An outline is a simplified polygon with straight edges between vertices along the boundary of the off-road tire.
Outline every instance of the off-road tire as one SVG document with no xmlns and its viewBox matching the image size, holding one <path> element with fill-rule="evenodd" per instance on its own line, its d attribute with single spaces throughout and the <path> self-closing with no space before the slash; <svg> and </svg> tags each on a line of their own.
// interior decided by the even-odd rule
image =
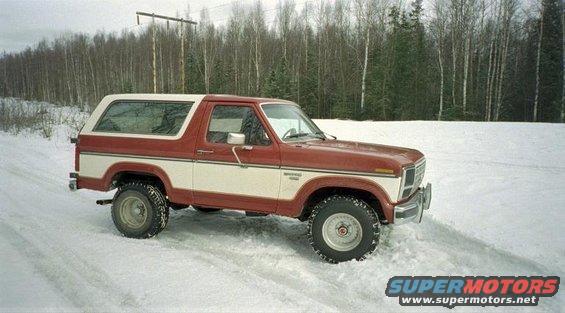
<svg viewBox="0 0 565 313">
<path fill-rule="evenodd" d="M 380 223 L 377 215 L 373 209 L 365 202 L 355 197 L 344 195 L 333 195 L 323 200 L 315 206 L 308 222 L 308 239 L 314 251 L 324 260 L 330 263 L 337 263 L 347 261 L 354 259 L 361 261 L 371 254 L 376 248 L 379 242 L 380 230 Z M 350 250 L 346 251 L 340 251 L 330 247 L 331 243 L 325 241 L 323 233 L 324 223 L 331 217 L 339 213 L 343 213 L 352 217 L 357 221 L 360 226 L 362 236 L 358 244 Z"/>
<path fill-rule="evenodd" d="M 197 206 L 192 206 L 194 209 L 200 212 L 205 213 L 211 213 L 220 211 L 222 209 L 216 208 L 209 208 Z"/>
<path fill-rule="evenodd" d="M 152 185 L 139 182 L 131 182 L 120 187 L 113 198 L 112 213 L 112 219 L 117 229 L 125 236 L 131 238 L 149 238 L 155 236 L 165 228 L 169 219 L 169 205 L 167 200 L 161 191 L 156 187 Z M 120 213 L 120 207 L 125 199 L 134 197 L 140 200 L 145 205 L 147 217 L 146 220 L 141 227 L 135 229 L 128 226 Z"/>
</svg>

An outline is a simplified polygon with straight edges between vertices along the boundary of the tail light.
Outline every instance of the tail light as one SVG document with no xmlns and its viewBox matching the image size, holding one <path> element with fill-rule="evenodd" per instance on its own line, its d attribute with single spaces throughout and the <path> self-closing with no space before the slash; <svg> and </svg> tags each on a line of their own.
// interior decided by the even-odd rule
<svg viewBox="0 0 565 313">
<path fill-rule="evenodd" d="M 80 171 L 80 152 L 78 138 L 71 138 L 71 143 L 74 143 L 75 145 L 75 171 L 78 172 Z"/>
</svg>

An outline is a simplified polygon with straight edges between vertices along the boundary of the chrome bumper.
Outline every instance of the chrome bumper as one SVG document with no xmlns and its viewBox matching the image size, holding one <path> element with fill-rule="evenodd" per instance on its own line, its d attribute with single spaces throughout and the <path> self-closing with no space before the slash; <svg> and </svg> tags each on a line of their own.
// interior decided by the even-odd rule
<svg viewBox="0 0 565 313">
<path fill-rule="evenodd" d="M 72 191 L 76 191 L 78 189 L 77 184 L 77 183 L 76 179 L 72 179 L 71 181 L 70 179 L 68 186 L 71 192 Z"/>
<path fill-rule="evenodd" d="M 78 176 L 78 173 L 74 172 L 69 173 L 69 175 L 71 179 L 69 182 L 68 186 L 71 191 L 76 191 L 78 188 L 77 180 Z"/>
<path fill-rule="evenodd" d="M 419 188 L 413 196 L 406 202 L 398 205 L 394 207 L 394 224 L 396 225 L 403 224 L 409 222 L 413 222 L 420 223 L 423 215 L 423 211 L 429 209 L 432 193 L 432 188 L 429 182 L 425 187 Z"/>
</svg>

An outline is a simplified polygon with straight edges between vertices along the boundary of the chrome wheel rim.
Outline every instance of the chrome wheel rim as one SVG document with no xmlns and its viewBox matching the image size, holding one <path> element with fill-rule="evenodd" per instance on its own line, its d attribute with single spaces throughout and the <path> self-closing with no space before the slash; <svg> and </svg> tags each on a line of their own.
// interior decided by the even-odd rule
<svg viewBox="0 0 565 313">
<path fill-rule="evenodd" d="M 336 213 L 327 218 L 322 227 L 322 235 L 325 242 L 332 249 L 339 251 L 348 251 L 352 250 L 358 246 L 362 239 L 362 227 L 358 220 L 351 215 L 346 213 Z"/>
<path fill-rule="evenodd" d="M 123 200 L 120 206 L 120 214 L 124 223 L 129 227 L 134 229 L 141 228 L 145 223 L 147 219 L 147 209 L 143 201 L 136 197 L 128 197 Z"/>
</svg>

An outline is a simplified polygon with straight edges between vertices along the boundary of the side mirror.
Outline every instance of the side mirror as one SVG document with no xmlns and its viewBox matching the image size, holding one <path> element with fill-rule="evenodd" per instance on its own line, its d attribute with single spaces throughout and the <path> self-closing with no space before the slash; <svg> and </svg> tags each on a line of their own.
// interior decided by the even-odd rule
<svg viewBox="0 0 565 313">
<path fill-rule="evenodd" d="M 245 143 L 245 138 L 246 138 L 245 134 L 239 133 L 228 133 L 227 142 L 228 144 L 235 145 L 244 145 Z"/>
<path fill-rule="evenodd" d="M 231 145 L 234 145 L 231 150 L 235 157 L 239 165 L 243 168 L 247 168 L 247 166 L 241 162 L 240 158 L 239 157 L 236 152 L 236 148 L 241 148 L 242 150 L 249 151 L 253 149 L 253 146 L 248 145 L 244 145 L 245 143 L 245 138 L 246 138 L 245 134 L 237 133 L 228 133 L 227 143 Z"/>
</svg>

